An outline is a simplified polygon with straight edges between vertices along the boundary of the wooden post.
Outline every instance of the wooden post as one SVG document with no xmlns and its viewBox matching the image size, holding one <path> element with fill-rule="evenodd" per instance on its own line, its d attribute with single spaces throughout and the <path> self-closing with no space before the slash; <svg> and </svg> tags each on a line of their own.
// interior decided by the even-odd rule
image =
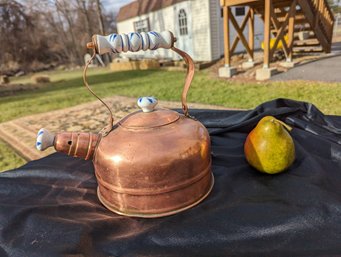
<svg viewBox="0 0 341 257">
<path fill-rule="evenodd" d="M 246 39 L 243 33 L 243 29 L 240 28 L 237 21 L 236 21 L 235 17 L 231 14 L 230 16 L 231 22 L 235 29 L 237 34 L 237 36 L 241 41 L 246 50 L 250 57 L 251 55 L 252 57 L 252 53 L 249 47 L 249 44 Z M 249 17 L 249 12 L 245 18 L 248 19 Z"/>
<path fill-rule="evenodd" d="M 230 27 L 229 23 L 230 11 L 230 7 L 225 6 L 223 7 L 224 25 L 224 43 L 225 61 L 225 65 L 226 67 L 230 67 L 231 62 L 230 49 Z"/>
<path fill-rule="evenodd" d="M 320 6 L 320 2 L 322 1 L 318 0 L 317 1 L 316 12 L 317 16 L 316 14 L 314 24 L 315 29 L 317 28 L 319 20 Z"/>
<path fill-rule="evenodd" d="M 240 33 L 243 34 L 243 32 L 249 20 L 250 15 L 250 11 L 248 11 L 243 20 L 240 27 L 239 27 L 238 23 L 234 18 L 232 14 L 230 17 L 231 22 L 235 29 L 237 33 L 237 35 L 234 40 L 231 46 L 230 51 L 230 55 L 234 55 L 233 54 L 237 46 L 239 41 L 241 40 L 239 36 Z M 240 32 L 238 35 L 238 31 Z M 245 44 L 244 47 L 246 48 Z M 245 40 L 246 42 L 246 39 Z"/>
<path fill-rule="evenodd" d="M 252 55 L 251 53 L 250 59 L 249 61 L 253 62 L 254 60 L 254 10 L 251 6 L 250 8 L 250 12 L 249 23 L 249 47 L 251 51 Z"/>
<path fill-rule="evenodd" d="M 271 0 L 265 0 L 264 19 L 264 59 L 263 68 L 269 68 L 270 62 L 270 41 L 271 33 L 270 29 L 271 21 L 271 4 L 272 6 Z"/>
<path fill-rule="evenodd" d="M 296 9 L 297 1 L 298 0 L 294 0 L 292 4 L 293 6 L 294 4 L 294 8 L 291 8 L 288 27 L 288 45 L 289 51 L 288 55 L 287 62 L 292 62 L 293 54 L 294 33 L 295 21 Z"/>
</svg>

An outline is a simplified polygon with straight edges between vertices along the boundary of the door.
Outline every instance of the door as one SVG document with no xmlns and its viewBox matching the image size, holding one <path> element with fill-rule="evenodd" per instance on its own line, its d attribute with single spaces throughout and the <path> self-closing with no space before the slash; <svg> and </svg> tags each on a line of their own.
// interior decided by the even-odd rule
<svg viewBox="0 0 341 257">
<path fill-rule="evenodd" d="M 181 8 L 176 12 L 176 16 L 177 30 L 178 40 L 177 44 L 179 48 L 187 53 L 192 57 L 193 57 L 193 50 L 192 35 L 192 31 L 190 31 L 191 27 L 191 18 L 189 14 L 186 9 L 187 8 Z"/>
</svg>

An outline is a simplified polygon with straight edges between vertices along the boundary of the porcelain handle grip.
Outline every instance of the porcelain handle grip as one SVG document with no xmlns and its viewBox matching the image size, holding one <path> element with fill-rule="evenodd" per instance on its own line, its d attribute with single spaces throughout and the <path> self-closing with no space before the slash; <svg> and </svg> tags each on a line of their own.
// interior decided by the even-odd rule
<svg viewBox="0 0 341 257">
<path fill-rule="evenodd" d="M 144 51 L 149 50 L 155 50 L 160 48 L 169 49 L 173 46 L 176 40 L 171 31 L 156 32 L 153 31 L 149 32 L 140 32 L 142 33 L 133 32 L 126 34 L 111 34 L 106 36 L 96 35 L 93 36 L 93 42 L 88 44 L 88 48 L 92 48 L 95 47 L 98 54 L 103 54 L 111 52 L 115 53 L 128 52 L 136 52 L 142 50 Z"/>
</svg>

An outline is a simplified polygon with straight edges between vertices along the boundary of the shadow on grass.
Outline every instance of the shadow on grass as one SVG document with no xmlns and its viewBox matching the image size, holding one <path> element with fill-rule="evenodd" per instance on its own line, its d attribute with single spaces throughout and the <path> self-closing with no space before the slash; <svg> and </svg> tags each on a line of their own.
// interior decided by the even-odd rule
<svg viewBox="0 0 341 257">
<path fill-rule="evenodd" d="M 148 70 L 144 71 L 126 71 L 109 73 L 88 75 L 87 80 L 90 86 L 95 88 L 97 85 L 106 83 L 111 84 L 110 88 L 118 88 L 136 87 L 135 83 L 128 85 L 125 82 L 125 85 L 115 85 L 114 82 L 121 83 L 128 80 L 141 79 L 148 76 L 154 76 L 155 74 L 159 74 L 166 71 L 154 70 Z M 32 88 L 32 90 L 19 91 L 14 94 L 16 95 L 6 96 L 2 97 L 1 102 L 9 102 L 13 100 L 13 98 L 28 98 L 40 93 L 44 93 L 65 90 L 72 88 L 74 89 L 78 88 L 82 88 L 86 89 L 83 82 L 82 76 L 68 80 L 64 80 L 52 82 L 45 86 L 40 88 Z"/>
</svg>

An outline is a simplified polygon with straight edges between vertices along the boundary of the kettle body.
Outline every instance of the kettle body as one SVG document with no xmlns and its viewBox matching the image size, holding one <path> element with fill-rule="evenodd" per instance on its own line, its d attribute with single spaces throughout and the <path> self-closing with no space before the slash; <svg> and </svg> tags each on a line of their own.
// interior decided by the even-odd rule
<svg viewBox="0 0 341 257">
<path fill-rule="evenodd" d="M 187 209 L 204 199 L 211 190 L 213 183 L 211 163 L 210 139 L 206 129 L 201 123 L 185 116 L 169 110 L 160 109 L 150 113 L 137 112 L 122 120 L 113 131 L 99 142 L 93 161 L 95 168 L 98 185 L 98 195 L 101 202 L 109 209 L 115 212 L 130 216 L 148 217 L 165 216 Z M 151 123 L 157 122 L 157 124 L 134 124 L 139 118 L 143 119 L 146 115 L 155 117 L 146 117 L 146 119 L 151 118 Z M 156 116 L 166 117 L 155 120 Z"/>
<path fill-rule="evenodd" d="M 214 180 L 211 169 L 211 147 L 209 134 L 206 128 L 198 121 L 189 115 L 186 101 L 186 97 L 194 72 L 194 65 L 192 60 L 187 54 L 172 46 L 174 38 L 170 32 L 159 34 L 153 31 L 152 35 L 158 35 L 164 48 L 170 47 L 184 58 L 188 65 L 187 76 L 182 97 L 184 115 L 169 109 L 156 108 L 157 100 L 152 97 L 142 97 L 138 99 L 137 103 L 141 110 L 127 116 L 113 125 L 112 115 L 107 127 L 99 133 L 71 132 L 61 132 L 54 134 L 42 128 L 38 133 L 36 146 L 40 151 L 52 146 L 58 151 L 65 153 L 71 156 L 93 161 L 98 186 L 97 191 L 98 197 L 104 206 L 116 213 L 127 216 L 150 218 L 172 215 L 192 207 L 205 199 L 213 188 Z M 101 37 L 93 42 L 96 46 L 96 51 L 103 51 L 115 47 L 115 43 L 109 40 L 114 37 L 109 35 L 107 41 Z M 141 33 L 139 40 L 146 40 L 149 36 Z M 129 41 L 133 36 L 127 36 Z M 97 44 L 102 42 L 102 48 Z M 154 38 L 149 38 L 150 43 Z M 136 45 L 141 42 L 136 40 Z M 132 46 L 135 41 L 131 41 Z"/>
</svg>

